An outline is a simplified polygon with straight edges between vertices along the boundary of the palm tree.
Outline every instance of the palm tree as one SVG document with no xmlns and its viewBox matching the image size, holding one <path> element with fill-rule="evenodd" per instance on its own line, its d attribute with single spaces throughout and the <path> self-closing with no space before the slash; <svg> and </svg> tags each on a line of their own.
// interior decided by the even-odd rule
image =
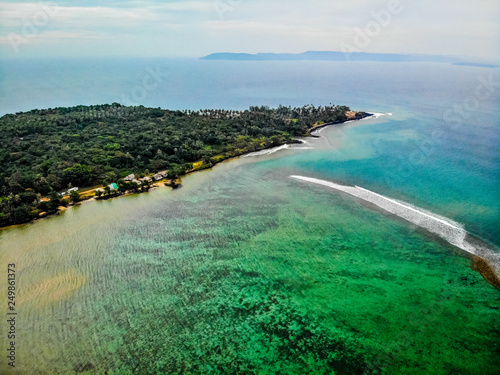
<svg viewBox="0 0 500 375">
<path fill-rule="evenodd" d="M 78 191 L 73 190 L 72 192 L 71 190 L 70 197 L 73 203 L 77 203 L 80 199 L 80 193 L 76 192 Z"/>
<path fill-rule="evenodd" d="M 141 182 L 141 190 L 144 191 L 149 189 L 151 184 L 151 182 L 147 179 L 143 179 Z"/>
<path fill-rule="evenodd" d="M 139 185 L 135 182 L 133 181 L 129 183 L 129 187 L 135 192 L 138 192 L 139 190 Z"/>
</svg>

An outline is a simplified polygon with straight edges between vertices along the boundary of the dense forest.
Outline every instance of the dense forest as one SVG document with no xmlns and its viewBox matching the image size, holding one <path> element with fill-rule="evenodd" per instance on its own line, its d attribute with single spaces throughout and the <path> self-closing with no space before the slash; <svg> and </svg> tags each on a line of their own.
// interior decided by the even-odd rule
<svg viewBox="0 0 500 375">
<path fill-rule="evenodd" d="M 294 142 L 292 137 L 306 134 L 313 125 L 346 121 L 349 108 L 345 106 L 315 107 L 311 105 L 295 108 L 281 106 L 273 109 L 266 107 L 252 107 L 244 111 L 220 110 L 176 111 L 140 106 L 129 107 L 114 103 L 110 105 L 83 106 L 38 110 L 6 115 L 0 118 L 0 226 L 25 222 L 38 217 L 43 212 L 55 212 L 59 206 L 69 203 L 61 199 L 60 191 L 72 187 L 82 187 L 115 182 L 131 173 L 152 173 L 162 170 L 172 170 L 177 176 L 192 169 L 193 162 L 201 161 L 208 167 L 218 161 L 248 152 Z"/>
</svg>

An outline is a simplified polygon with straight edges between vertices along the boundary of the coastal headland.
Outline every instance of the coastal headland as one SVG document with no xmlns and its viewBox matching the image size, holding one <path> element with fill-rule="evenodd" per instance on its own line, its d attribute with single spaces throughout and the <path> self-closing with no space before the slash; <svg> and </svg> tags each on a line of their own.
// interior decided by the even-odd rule
<svg viewBox="0 0 500 375">
<path fill-rule="evenodd" d="M 0 155 L 3 167 L 0 173 L 0 227 L 22 224 L 62 212 L 68 207 L 90 199 L 108 199 L 126 195 L 141 193 L 160 186 L 179 187 L 183 175 L 210 168 L 225 160 L 253 152 L 301 142 L 294 137 L 314 136 L 314 132 L 324 127 L 370 117 L 370 113 L 353 111 L 347 106 L 328 106 L 278 107 L 254 106 L 245 111 L 223 110 L 173 111 L 140 106 L 128 107 L 115 103 L 108 105 L 46 109 L 6 115 L 0 118 L 0 139 L 4 140 Z"/>
</svg>

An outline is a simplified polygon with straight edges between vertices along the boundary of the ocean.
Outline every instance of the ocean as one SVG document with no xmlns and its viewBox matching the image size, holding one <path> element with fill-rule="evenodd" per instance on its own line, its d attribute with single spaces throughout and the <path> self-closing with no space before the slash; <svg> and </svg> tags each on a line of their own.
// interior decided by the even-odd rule
<svg viewBox="0 0 500 375">
<path fill-rule="evenodd" d="M 18 373 L 66 373 L 87 371 L 125 373 L 289 373 L 318 373 L 499 374 L 500 292 L 477 271 L 478 261 L 469 253 L 476 251 L 495 263 L 500 252 L 500 75 L 498 69 L 431 63 L 164 60 L 160 59 L 103 59 L 47 60 L 13 60 L 1 62 L 0 114 L 43 108 L 110 103 L 193 110 L 207 108 L 244 109 L 252 105 L 289 106 L 340 104 L 379 115 L 372 118 L 322 129 L 318 138 L 305 138 L 302 145 L 246 156 L 217 165 L 214 169 L 184 177 L 182 189 L 161 188 L 144 194 L 99 202 L 86 202 L 56 217 L 0 231 L 1 264 L 15 263 L 19 273 Z M 332 189 L 337 184 L 361 190 Z"/>
</svg>

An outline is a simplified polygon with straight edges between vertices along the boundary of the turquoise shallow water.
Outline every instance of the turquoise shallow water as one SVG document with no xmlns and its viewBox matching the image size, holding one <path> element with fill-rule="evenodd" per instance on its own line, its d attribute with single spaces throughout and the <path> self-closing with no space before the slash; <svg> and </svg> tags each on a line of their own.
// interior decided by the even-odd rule
<svg viewBox="0 0 500 375">
<path fill-rule="evenodd" d="M 277 157 L 260 164 L 248 159 L 225 163 L 214 170 L 185 178 L 183 190 L 174 191 L 164 188 L 136 197 L 127 197 L 105 202 L 85 203 L 81 207 L 23 229 L 4 232 L 1 240 L 10 250 L 2 253 L 20 265 L 20 316 L 24 317 L 19 329 L 20 342 L 30 342 L 19 347 L 20 373 L 35 369 L 43 373 L 80 371 L 92 368 L 98 372 L 113 370 L 117 373 L 234 373 L 303 373 L 305 367 L 316 373 L 430 373 L 462 373 L 491 374 L 498 373 L 499 293 L 470 267 L 472 262 L 458 249 L 347 197 L 288 179 L 291 168 L 268 167 L 282 159 Z"/>
<path fill-rule="evenodd" d="M 316 169 L 320 176 L 339 178 L 347 183 L 358 183 L 374 187 L 381 193 L 400 198 L 463 223 L 469 231 L 499 246 L 500 172 L 500 115 L 499 70 L 431 63 L 313 62 L 250 62 L 150 59 L 89 59 L 0 60 L 0 114 L 36 108 L 117 102 L 127 105 L 135 104 L 174 109 L 224 108 L 245 109 L 252 105 L 284 105 L 301 106 L 308 103 L 317 105 L 346 104 L 357 110 L 394 113 L 389 121 L 384 121 L 377 127 L 357 127 L 348 133 L 359 135 L 356 142 L 344 142 L 345 147 L 334 155 L 328 154 L 303 161 L 308 169 Z M 151 70 L 160 74 L 156 88 L 147 91 L 138 104 L 132 94 Z M 350 152 L 352 157 L 342 155 Z"/>
<path fill-rule="evenodd" d="M 278 373 L 499 374 L 500 293 L 472 268 L 470 255 L 418 227 L 343 193 L 293 180 L 289 175 L 302 175 L 347 184 L 354 184 L 453 219 L 474 235 L 487 241 L 492 251 L 498 251 L 499 206 L 498 199 L 498 95 L 497 91 L 458 127 L 443 118 L 445 112 L 471 96 L 481 75 L 498 74 L 494 70 L 458 67 L 376 64 L 351 66 L 320 64 L 309 66 L 286 65 L 273 81 L 273 90 L 259 74 L 275 74 L 279 67 L 271 63 L 255 68 L 224 65 L 207 67 L 211 74 L 219 72 L 220 88 L 230 84 L 240 70 L 252 75 L 233 85 L 232 93 L 214 100 L 243 103 L 263 93 L 257 101 L 283 100 L 287 95 L 302 104 L 328 94 L 354 107 L 394 114 L 322 130 L 320 139 L 306 138 L 308 149 L 279 151 L 267 156 L 253 156 L 225 162 L 208 171 L 185 177 L 182 190 L 162 188 L 148 193 L 101 202 L 87 202 L 60 215 L 29 225 L 0 231 L 1 264 L 15 262 L 19 271 L 18 373 L 230 373 Z M 332 83 L 348 71 L 359 73 L 349 89 Z M 284 81 L 296 76 L 302 89 L 300 93 Z M 220 72 L 229 69 L 230 79 Z M 198 69 L 198 78 L 208 73 Z"/>
</svg>

